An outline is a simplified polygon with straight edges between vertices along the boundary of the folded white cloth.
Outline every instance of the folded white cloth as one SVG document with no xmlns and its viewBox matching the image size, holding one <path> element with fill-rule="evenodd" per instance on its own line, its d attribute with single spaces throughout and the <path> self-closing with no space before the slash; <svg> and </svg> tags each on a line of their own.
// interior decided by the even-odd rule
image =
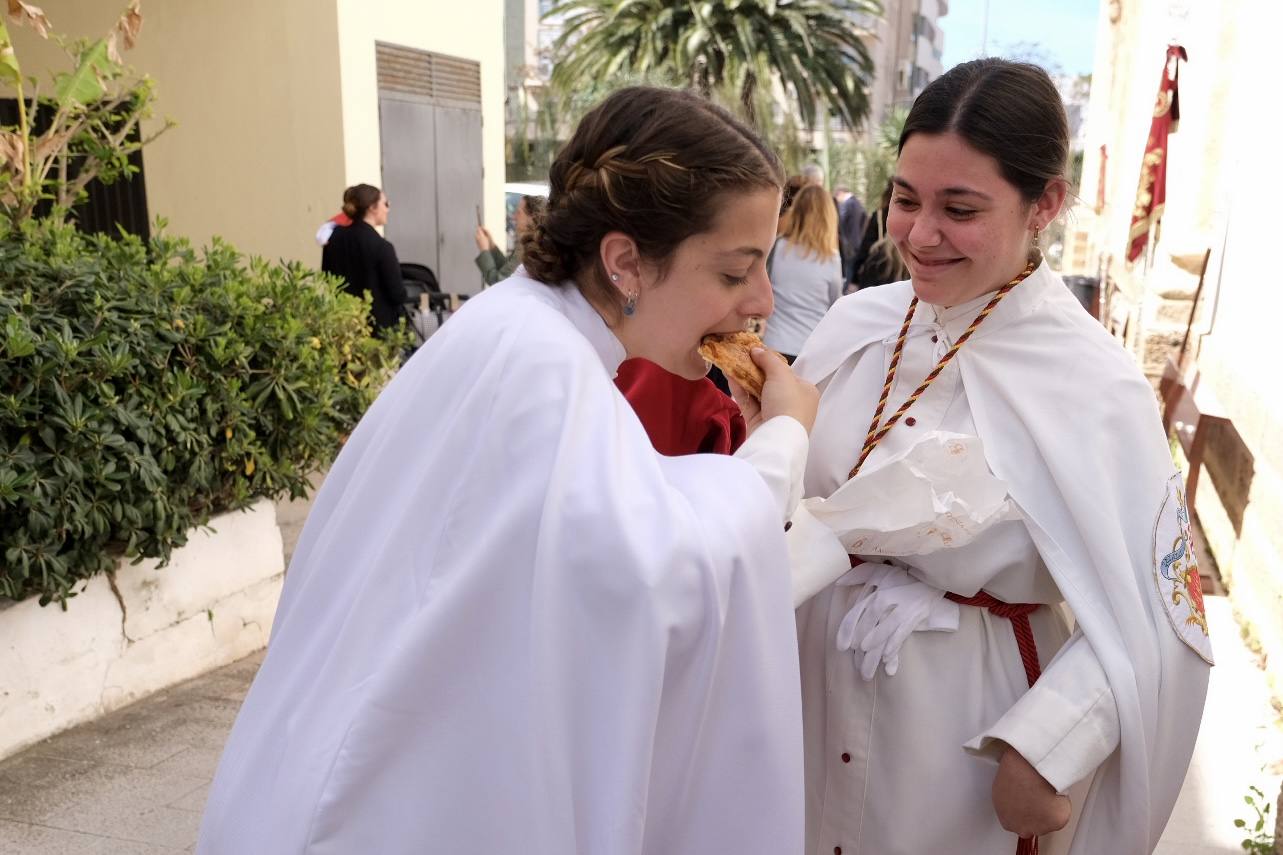
<svg viewBox="0 0 1283 855">
<path fill-rule="evenodd" d="M 960 615 L 958 604 L 945 598 L 945 592 L 918 580 L 905 570 L 891 565 L 865 562 L 857 566 L 836 582 L 840 586 L 864 586 L 839 627 L 836 638 L 838 650 L 851 650 L 857 657 L 861 657 L 860 674 L 868 682 L 875 676 L 879 663 L 883 664 L 887 675 L 892 676 L 898 671 L 900 647 L 914 631 L 957 631 Z"/>
<path fill-rule="evenodd" d="M 826 498 L 809 498 L 802 502 L 811 515 L 834 531 L 850 554 L 897 556 L 922 555 L 967 544 L 995 523 L 1020 516 L 1008 496 L 1007 485 L 989 470 L 979 438 L 933 430 L 911 448 L 848 481 Z"/>
</svg>

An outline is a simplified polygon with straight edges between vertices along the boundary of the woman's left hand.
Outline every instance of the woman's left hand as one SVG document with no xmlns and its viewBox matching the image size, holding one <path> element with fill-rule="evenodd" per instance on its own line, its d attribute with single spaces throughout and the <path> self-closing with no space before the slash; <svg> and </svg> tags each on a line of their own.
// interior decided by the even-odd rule
<svg viewBox="0 0 1283 855">
<path fill-rule="evenodd" d="M 1068 824 L 1071 814 L 1071 804 L 1069 798 L 1056 792 L 1055 788 L 1013 747 L 1007 746 L 1000 760 L 992 791 L 992 799 L 996 813 L 1003 828 L 1023 838 L 1030 838 L 1060 830 Z"/>
<path fill-rule="evenodd" d="M 478 250 L 484 252 L 494 248 L 495 244 L 489 232 L 482 226 L 477 226 L 474 236 Z"/>
</svg>

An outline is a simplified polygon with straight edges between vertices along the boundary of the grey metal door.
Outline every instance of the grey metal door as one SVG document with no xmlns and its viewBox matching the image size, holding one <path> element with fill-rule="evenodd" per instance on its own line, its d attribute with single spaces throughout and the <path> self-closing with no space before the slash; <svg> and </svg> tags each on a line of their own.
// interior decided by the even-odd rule
<svg viewBox="0 0 1283 855">
<path fill-rule="evenodd" d="M 391 203 L 385 237 L 394 244 L 400 261 L 426 264 L 442 279 L 439 264 L 439 226 L 437 206 L 438 190 L 435 179 L 436 145 L 436 108 L 430 103 L 412 97 L 382 93 L 379 100 L 383 189 Z"/>
<path fill-rule="evenodd" d="M 481 280 L 474 261 L 477 251 L 474 238 L 478 209 L 483 215 L 482 124 L 481 111 L 437 106 L 435 114 L 436 144 L 436 195 L 438 207 L 439 265 L 438 275 L 445 291 L 469 294 L 480 290 Z M 501 249 L 505 239 L 500 235 L 496 237 Z"/>
<path fill-rule="evenodd" d="M 426 264 L 434 270 L 444 292 L 475 293 L 481 285 L 475 262 L 477 213 L 483 198 L 483 175 L 480 65 L 476 62 L 378 41 L 376 59 L 379 90 L 383 188 L 393 202 L 385 235 L 395 244 L 400 260 Z"/>
</svg>

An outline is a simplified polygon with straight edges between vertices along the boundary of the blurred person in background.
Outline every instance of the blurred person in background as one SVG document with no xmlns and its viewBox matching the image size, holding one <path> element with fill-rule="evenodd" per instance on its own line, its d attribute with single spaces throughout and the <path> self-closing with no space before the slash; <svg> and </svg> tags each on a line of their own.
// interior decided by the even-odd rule
<svg viewBox="0 0 1283 855">
<path fill-rule="evenodd" d="M 772 251 L 770 270 L 775 309 L 767 324 L 764 344 L 785 356 L 791 363 L 814 328 L 842 294 L 844 280 L 838 248 L 837 214 L 831 198 L 820 185 L 808 184 L 799 190 L 789 210 L 782 219 L 780 234 Z"/>
<path fill-rule="evenodd" d="M 322 270 L 343 279 L 347 291 L 357 296 L 369 293 L 372 299 L 371 315 L 377 333 L 395 327 L 405 315 L 404 303 L 408 300 L 394 246 L 375 229 L 386 225 L 390 207 L 389 199 L 379 188 L 366 184 L 360 184 L 348 189 L 344 195 L 343 213 L 352 221 L 350 225 L 334 229 L 323 249 Z"/>
<path fill-rule="evenodd" d="M 854 264 L 856 252 L 859 248 L 868 216 L 860 201 L 847 187 L 839 185 L 834 192 L 834 199 L 838 213 L 838 230 L 839 252 L 842 258 L 844 285 L 849 287 L 854 281 Z"/>
<path fill-rule="evenodd" d="M 315 236 L 318 245 L 324 247 L 335 229 L 339 227 L 345 227 L 351 225 L 352 221 L 342 209 L 322 224 L 318 229 Z M 349 187 L 343 193 L 343 204 L 347 203 L 353 188 Z"/>
<path fill-rule="evenodd" d="M 783 217 L 790 208 L 797 193 L 806 183 L 805 178 L 801 175 L 793 175 L 788 177 L 783 188 L 780 209 L 781 227 Z"/>
<path fill-rule="evenodd" d="M 901 281 L 908 278 L 909 274 L 902 258 L 887 230 L 887 221 L 893 190 L 893 183 L 889 180 L 883 192 L 880 206 L 867 217 L 862 237 L 851 263 L 853 272 L 851 279 L 856 290 Z"/>
<path fill-rule="evenodd" d="M 529 231 L 535 220 L 543 210 L 545 199 L 539 196 L 524 195 L 518 204 L 514 215 L 517 241 L 513 251 L 506 256 L 497 246 L 492 236 L 484 226 L 478 225 L 475 234 L 475 238 L 479 253 L 475 260 L 485 286 L 490 286 L 509 277 L 521 263 L 521 239 Z"/>
</svg>

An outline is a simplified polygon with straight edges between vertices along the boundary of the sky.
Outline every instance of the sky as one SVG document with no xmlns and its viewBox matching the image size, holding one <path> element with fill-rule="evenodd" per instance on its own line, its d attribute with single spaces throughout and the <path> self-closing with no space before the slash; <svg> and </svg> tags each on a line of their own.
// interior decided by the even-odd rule
<svg viewBox="0 0 1283 855">
<path fill-rule="evenodd" d="M 1000 56 L 1018 53 L 1020 57 L 1058 66 L 1058 71 L 1069 74 L 1090 74 L 1093 65 L 1094 45 L 1099 4 L 1108 0 L 949 0 L 949 13 L 938 21 L 944 36 L 943 66 L 946 70 L 956 64 L 981 56 L 985 32 L 984 18 L 988 6 L 987 54 Z"/>
</svg>

